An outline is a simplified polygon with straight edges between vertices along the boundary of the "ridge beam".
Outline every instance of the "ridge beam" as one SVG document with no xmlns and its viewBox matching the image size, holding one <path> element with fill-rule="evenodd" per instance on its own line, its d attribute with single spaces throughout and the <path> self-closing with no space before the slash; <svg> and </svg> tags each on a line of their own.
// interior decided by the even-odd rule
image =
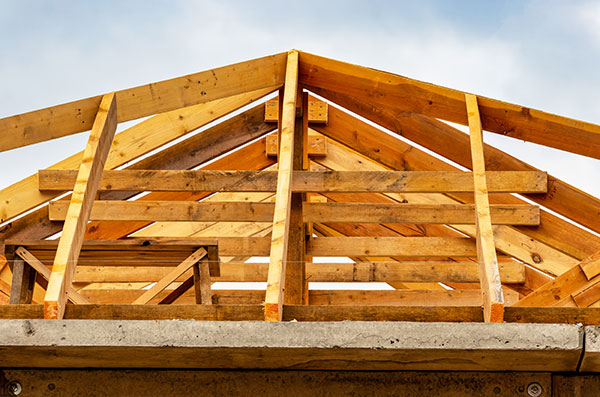
<svg viewBox="0 0 600 397">
<path fill-rule="evenodd" d="M 289 51 L 287 61 L 283 100 L 283 107 L 281 120 L 280 151 L 278 162 L 277 186 L 275 207 L 273 221 L 269 267 L 265 300 L 265 321 L 282 321 L 283 308 L 288 240 L 289 236 L 291 198 L 292 194 L 292 185 L 295 122 L 298 82 L 298 51 Z"/>
<path fill-rule="evenodd" d="M 477 251 L 485 322 L 503 322 L 504 312 L 504 302 L 494 241 L 487 187 L 483 149 L 483 138 L 481 120 L 476 96 L 471 94 L 465 94 L 470 136 L 473 176 L 475 195 Z"/>
<path fill-rule="evenodd" d="M 84 234 L 98 186 L 117 126 L 117 108 L 115 92 L 103 96 L 90 135 L 86 148 L 83 155 L 76 182 L 70 201 L 69 207 L 54 261 L 44 301 L 44 317 L 51 319 L 63 319 L 67 299 L 66 287 L 71 285 L 77 261 L 83 242 Z"/>
</svg>

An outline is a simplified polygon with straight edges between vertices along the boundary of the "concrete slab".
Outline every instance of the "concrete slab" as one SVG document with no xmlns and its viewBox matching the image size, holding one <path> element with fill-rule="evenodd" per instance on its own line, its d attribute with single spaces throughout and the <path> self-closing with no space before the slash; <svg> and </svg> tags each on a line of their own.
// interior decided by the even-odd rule
<svg viewBox="0 0 600 397">
<path fill-rule="evenodd" d="M 582 351 L 583 327 L 579 325 L 551 324 L 420 323 L 404 322 L 219 322 L 176 320 L 143 321 L 124 320 L 0 320 L 0 361 L 4 367 L 193 368 L 315 369 L 380 370 L 541 371 L 575 371 Z"/>
</svg>

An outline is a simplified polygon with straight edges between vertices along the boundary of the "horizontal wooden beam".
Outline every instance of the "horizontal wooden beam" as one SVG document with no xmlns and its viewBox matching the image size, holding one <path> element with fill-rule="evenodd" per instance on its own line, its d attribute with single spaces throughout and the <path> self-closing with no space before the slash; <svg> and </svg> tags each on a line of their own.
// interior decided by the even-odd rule
<svg viewBox="0 0 600 397">
<path fill-rule="evenodd" d="M 116 122 L 123 122 L 198 104 L 238 94 L 261 89 L 275 90 L 283 84 L 286 54 L 282 53 L 193 74 L 127 89 L 115 92 L 119 108 Z M 91 129 L 102 95 L 0 119 L 0 151 L 11 149 L 81 132 Z"/>
<path fill-rule="evenodd" d="M 112 201 L 95 201 L 89 220 L 104 221 L 204 221 L 227 222 L 272 222 L 274 203 L 232 202 L 147 201 Z M 335 203 L 303 203 L 303 222 L 398 223 L 425 224 L 475 224 L 474 205 L 448 204 L 433 205 L 421 204 L 381 204 L 359 203 Z M 491 205 L 492 224 L 527 225 L 539 225 L 539 207 L 527 205 Z M 61 221 L 65 219 L 68 203 L 61 201 L 50 202 L 49 219 L 55 221 Z"/>
<path fill-rule="evenodd" d="M 479 283 L 477 263 L 469 260 L 463 261 L 427 261 L 381 262 L 334 263 L 306 263 L 306 270 L 307 281 L 312 282 L 432 282 L 455 283 Z M 173 267 L 107 266 L 78 266 L 74 278 L 74 282 L 97 283 L 156 282 L 167 274 Z M 264 282 L 267 278 L 268 263 L 222 262 L 220 266 L 220 277 L 212 277 L 213 282 Z M 526 276 L 524 265 L 518 262 L 505 258 L 499 258 L 500 277 L 503 283 L 524 284 Z M 185 281 L 183 276 L 175 281 Z"/>
<path fill-rule="evenodd" d="M 294 171 L 292 181 L 292 189 L 296 192 L 410 192 L 417 193 L 448 192 L 473 192 L 473 178 L 471 172 L 419 171 Z M 172 170 L 165 171 L 153 170 L 107 170 L 100 181 L 99 190 L 144 191 L 181 191 L 220 192 L 225 191 L 272 192 L 276 191 L 277 171 L 206 171 Z M 547 191 L 547 174 L 543 172 L 527 171 L 491 171 L 486 173 L 489 193 L 541 193 Z M 72 189 L 76 179 L 76 171 L 52 170 L 39 170 L 39 190 L 48 190 L 63 191 Z"/>
<path fill-rule="evenodd" d="M 385 291 L 377 290 L 309 290 L 308 295 L 308 305 L 324 305 L 345 306 L 354 305 L 379 306 L 383 305 L 390 306 L 480 306 L 482 302 L 481 291 L 477 289 L 459 290 L 389 290 Z M 145 296 L 149 292 L 142 290 L 120 289 L 86 289 L 81 291 L 92 304 L 126 304 Z M 212 303 L 220 305 L 235 305 L 242 304 L 249 305 L 262 303 L 265 298 L 265 290 L 213 290 Z M 195 303 L 195 292 L 191 290 L 184 293 L 175 303 L 179 305 L 191 304 Z M 507 300 L 510 305 L 518 300 L 518 293 L 508 290 Z M 150 303 L 157 303 L 170 293 L 162 290 Z"/>
<path fill-rule="evenodd" d="M 350 203 L 330 202 L 328 203 L 305 203 L 303 209 L 304 221 L 324 223 L 331 222 L 384 223 L 431 224 L 475 224 L 475 210 L 473 205 L 449 204 L 392 204 Z M 491 205 L 492 224 L 529 225 L 539 225 L 539 207 L 524 205 Z"/>
<path fill-rule="evenodd" d="M 313 157 L 321 157 L 327 155 L 327 147 L 326 140 L 323 136 L 309 135 L 308 137 L 307 148 L 308 156 Z M 267 156 L 274 157 L 278 157 L 279 147 L 278 135 L 270 135 L 266 137 L 266 147 L 265 151 Z"/>
<path fill-rule="evenodd" d="M 472 257 L 478 254 L 473 240 L 466 238 L 424 237 L 321 237 L 311 239 L 307 244 L 308 254 L 312 256 L 347 256 L 358 257 L 362 256 L 375 257 L 381 256 L 390 257 Z"/>
<path fill-rule="evenodd" d="M 328 104 L 325 102 L 317 100 L 310 100 L 308 103 L 308 123 L 314 123 L 327 124 L 328 118 Z M 279 97 L 265 102 L 265 122 L 278 122 L 279 117 Z"/>
<path fill-rule="evenodd" d="M 483 316 L 481 307 L 470 306 L 466 307 L 436 306 L 432 307 L 353 306 L 284 305 L 284 321 L 411 321 L 434 322 L 483 322 Z M 264 319 L 264 305 L 132 305 L 67 305 L 65 319 L 133 319 L 142 320 L 177 319 L 247 321 L 260 321 Z M 505 307 L 505 322 L 526 323 L 562 323 L 592 325 L 600 325 L 600 308 L 585 308 L 569 307 L 565 308 L 543 307 Z M 0 305 L 0 319 L 43 319 L 43 305 L 29 304 L 27 305 Z"/>
<path fill-rule="evenodd" d="M 365 256 L 374 257 L 378 256 L 411 257 L 476 257 L 477 253 L 474 240 L 467 238 L 425 237 L 321 237 L 312 239 L 307 246 L 307 254 L 311 256 Z M 157 250 L 173 251 L 166 243 L 176 246 L 200 246 L 218 243 L 220 256 L 268 256 L 270 251 L 270 237 L 208 237 L 206 238 L 133 240 L 147 243 L 137 249 L 143 250 L 153 243 Z M 123 252 L 123 247 L 131 245 L 130 240 L 115 240 L 107 242 L 99 241 L 86 241 L 81 254 L 83 260 L 86 254 L 86 250 L 94 250 L 101 249 L 106 251 Z M 41 251 L 38 255 L 34 250 L 46 250 L 50 247 L 56 247 L 56 241 L 23 241 L 16 244 L 24 246 L 42 261 Z M 54 254 L 50 249 L 49 255 Z"/>
</svg>

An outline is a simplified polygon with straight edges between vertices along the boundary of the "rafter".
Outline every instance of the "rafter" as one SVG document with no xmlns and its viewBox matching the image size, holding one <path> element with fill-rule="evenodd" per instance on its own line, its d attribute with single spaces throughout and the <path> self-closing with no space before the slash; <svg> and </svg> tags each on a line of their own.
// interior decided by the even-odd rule
<svg viewBox="0 0 600 397">
<path fill-rule="evenodd" d="M 452 122 L 469 125 L 465 112 L 465 92 L 418 81 L 390 73 L 375 70 L 301 52 L 300 57 L 300 82 L 311 90 L 320 88 L 372 101 L 378 104 L 404 111 L 418 113 Z M 600 126 L 488 98 L 480 97 L 482 129 L 503 135 L 595 158 L 600 160 Z"/>
<path fill-rule="evenodd" d="M 195 130 L 269 93 L 270 89 L 265 89 L 214 101 L 158 115 L 135 125 L 117 134 L 111 148 L 105 167 L 111 169 L 118 167 L 155 149 Z M 22 180 L 0 191 L 0 220 L 5 221 L 58 196 L 58 192 L 43 192 L 39 191 L 37 174 Z M 51 166 L 50 169 L 63 170 L 72 170 L 77 169 L 82 157 L 82 151 Z M 153 164 L 164 162 L 174 162 L 170 158 L 164 159 L 164 154 L 175 154 L 173 148 L 169 148 L 165 153 L 153 156 L 157 161 Z M 227 139 L 219 145 L 215 145 L 212 150 L 198 152 L 209 154 L 219 147 L 233 143 Z M 153 162 L 146 159 L 141 163 L 150 166 Z M 199 134 L 204 138 L 212 134 Z M 200 138 L 193 140 L 191 144 L 197 143 Z M 187 145 L 187 153 L 191 149 Z M 180 144 L 179 149 L 184 145 Z"/>
<path fill-rule="evenodd" d="M 325 90 L 316 90 L 317 93 L 355 113 L 419 144 L 469 169 L 471 165 L 469 136 L 456 128 L 433 118 L 392 108 Z M 328 126 L 314 125 L 314 129 L 363 153 L 369 151 L 371 157 L 393 169 L 444 170 L 451 170 L 447 163 L 443 162 L 380 131 L 365 123 L 359 122 L 334 106 L 329 105 L 330 118 Z M 530 194 L 528 198 L 595 231 L 600 233 L 600 225 L 595 220 L 600 210 L 600 199 L 585 193 L 553 176 L 549 176 L 548 184 L 549 189 L 547 194 Z M 542 226 L 536 229 L 527 228 L 521 231 L 554 246 L 562 246 L 561 249 L 581 260 L 600 249 L 600 240 L 582 229 L 546 212 L 542 212 Z M 489 145 L 483 145 L 487 171 L 509 170 L 537 171 L 536 168 Z M 492 200 L 492 203 L 515 203 L 520 201 L 513 197 L 510 202 L 504 195 L 500 201 Z M 361 131 L 357 136 L 352 135 L 355 130 Z"/>
<path fill-rule="evenodd" d="M 86 148 L 84 151 L 75 186 L 73 191 L 52 269 L 44 302 L 44 318 L 61 319 L 64 314 L 65 305 L 67 300 L 66 287 L 70 285 L 83 241 L 85 229 L 100 179 L 117 126 L 117 106 L 115 93 L 103 96 Z"/>
<path fill-rule="evenodd" d="M 499 273 L 490 212 L 483 148 L 483 137 L 477 96 L 466 94 L 466 108 L 468 115 L 468 121 L 470 133 L 472 165 L 475 190 L 476 229 L 477 253 L 479 264 L 479 273 L 481 281 L 481 289 L 483 300 L 484 318 L 486 322 L 502 322 L 504 313 L 504 300 Z"/>
<path fill-rule="evenodd" d="M 285 54 L 278 54 L 176 78 L 118 91 L 115 94 L 119 103 L 117 122 L 122 122 L 199 104 L 251 91 L 264 89 L 272 91 L 278 88 L 283 82 L 285 66 Z M 97 96 L 15 116 L 0 119 L 0 152 L 10 149 L 45 141 L 91 129 L 102 97 Z"/>
</svg>

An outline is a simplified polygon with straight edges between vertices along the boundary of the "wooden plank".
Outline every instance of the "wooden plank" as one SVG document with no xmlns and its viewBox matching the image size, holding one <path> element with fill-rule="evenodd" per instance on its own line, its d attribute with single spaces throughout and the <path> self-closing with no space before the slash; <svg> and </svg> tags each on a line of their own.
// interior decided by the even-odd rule
<svg viewBox="0 0 600 397">
<path fill-rule="evenodd" d="M 307 146 L 308 150 L 307 155 L 311 157 L 319 157 L 327 155 L 327 147 L 325 139 L 323 137 L 314 135 L 310 135 L 306 138 L 308 139 Z M 266 137 L 266 156 L 278 157 L 278 135 L 270 135 Z"/>
<path fill-rule="evenodd" d="M 598 276 L 589 280 L 581 268 L 587 263 L 593 263 L 600 260 L 600 251 L 588 258 L 578 265 L 573 267 L 569 270 L 560 275 L 553 280 L 540 287 L 519 301 L 513 306 L 520 307 L 535 307 L 552 306 L 558 303 L 572 294 L 589 286 L 594 284 L 600 277 Z"/>
<path fill-rule="evenodd" d="M 189 75 L 122 90 L 115 93 L 119 106 L 116 121 L 122 122 L 199 104 L 230 96 L 261 89 L 276 90 L 283 82 L 284 74 L 285 54 L 282 53 Z M 84 131 L 91 130 L 102 95 L 89 98 L 31 112 L 0 119 L 0 151 L 3 151 Z"/>
<path fill-rule="evenodd" d="M 70 202 L 55 258 L 44 302 L 44 317 L 51 319 L 61 319 L 64 314 L 64 307 L 67 301 L 66 288 L 71 282 L 83 240 L 85 229 L 100 179 L 117 125 L 117 110 L 116 97 L 113 93 L 103 96 L 86 148 L 84 151 L 76 182 Z"/>
<path fill-rule="evenodd" d="M 327 124 L 328 118 L 328 104 L 325 102 L 317 100 L 310 100 L 307 105 L 308 111 L 308 123 L 314 123 Z M 275 98 L 265 102 L 265 122 L 278 122 L 279 108 L 279 99 Z"/>
<path fill-rule="evenodd" d="M 159 147 L 191 132 L 239 108 L 268 94 L 269 90 L 261 90 L 218 100 L 154 116 L 135 125 L 116 135 L 104 167 L 110 169 L 120 166 Z M 56 197 L 57 193 L 42 192 L 38 191 L 38 177 L 36 173 L 0 191 L 0 220 L 5 221 L 43 203 Z M 169 148 L 163 152 L 167 155 L 173 155 L 184 162 L 197 157 L 199 162 L 194 165 L 187 167 L 182 164 L 173 168 L 190 168 L 207 160 L 203 155 L 215 153 L 217 149 L 230 144 L 229 138 L 218 139 L 219 144 L 215 144 L 216 138 L 212 132 L 204 136 L 204 132 L 190 142 L 183 142 L 177 147 L 181 152 L 181 146 L 187 147 L 187 154 L 174 153 L 175 149 Z M 82 151 L 49 167 L 53 169 L 71 170 L 78 168 L 82 157 Z M 165 163 L 172 164 L 173 160 L 163 160 L 160 154 L 139 163 L 153 168 L 170 168 Z M 202 141 L 204 137 L 214 145 L 210 150 L 203 150 Z M 234 142 L 240 140 L 239 135 L 228 131 L 228 135 Z M 201 150 L 196 156 L 190 156 L 195 150 Z M 246 114 L 243 119 L 248 122 L 254 119 L 248 119 Z M 186 145 L 199 145 L 192 148 Z M 249 138 L 255 134 L 249 132 Z M 226 123 L 225 128 L 231 125 Z M 154 158 L 158 163 L 153 163 Z"/>
<path fill-rule="evenodd" d="M 130 201 L 96 200 L 93 204 L 90 220 L 101 221 L 203 221 L 226 222 L 270 222 L 273 216 L 274 203 L 230 202 L 150 201 Z M 381 204 L 359 203 L 335 203 L 304 203 L 302 207 L 303 222 L 338 222 L 435 224 L 475 224 L 474 206 L 458 204 Z M 492 224 L 539 225 L 539 207 L 525 205 L 490 205 Z M 49 219 L 53 221 L 65 221 L 69 203 L 63 201 L 54 201 L 49 204 Z"/>
<path fill-rule="evenodd" d="M 472 257 L 478 254 L 473 240 L 466 238 L 422 237 L 322 237 L 312 239 L 307 247 L 308 253 L 312 256 L 365 256 L 424 257 Z"/>
<path fill-rule="evenodd" d="M 22 259 L 26 262 L 42 276 L 45 280 L 49 280 L 51 276 L 51 270 L 37 259 L 37 258 L 23 247 L 18 247 L 15 253 Z M 71 285 L 67 285 L 66 288 L 67 299 L 76 304 L 89 304 L 89 302 L 76 291 Z"/>
<path fill-rule="evenodd" d="M 258 203 L 248 202 L 211 202 L 177 201 L 118 201 L 109 200 L 105 201 L 95 201 L 93 205 L 90 220 L 103 221 L 203 221 L 226 222 L 270 222 L 273 218 L 274 204 L 265 202 Z M 68 203 L 58 201 L 50 202 L 49 215 L 50 219 L 56 221 L 65 220 Z"/>
<path fill-rule="evenodd" d="M 383 305 L 400 307 L 411 306 L 448 306 L 452 307 L 459 306 L 482 306 L 482 296 L 479 289 L 461 290 L 441 290 L 402 290 L 380 291 L 374 290 L 370 291 L 358 290 L 312 290 L 308 291 L 310 305 L 355 306 L 379 306 Z M 215 304 L 226 305 L 234 305 L 243 304 L 247 305 L 260 304 L 265 300 L 265 290 L 215 290 L 212 299 Z M 129 302 L 143 294 L 144 290 L 117 289 L 105 290 L 99 289 L 95 290 L 87 289 L 82 291 L 93 304 L 121 304 Z M 196 299 L 192 291 L 188 291 L 177 300 L 178 305 L 194 304 Z M 507 303 L 515 303 L 518 299 L 518 293 L 508 290 L 507 295 Z M 176 289 L 160 302 L 165 303 Z M 162 298 L 168 291 L 163 291 L 157 298 Z"/>
<path fill-rule="evenodd" d="M 202 260 L 194 266 L 194 285 L 197 286 L 195 295 L 196 303 L 200 303 L 204 305 L 212 305 L 212 297 L 213 293 L 211 290 L 211 278 L 209 268 L 209 264 L 207 260 Z M 200 302 L 197 301 L 198 295 L 198 289 L 200 294 Z"/>
<path fill-rule="evenodd" d="M 292 192 L 403 192 L 408 193 L 463 192 L 473 192 L 473 178 L 471 172 L 423 171 L 294 171 L 293 175 Z M 277 171 L 209 171 L 171 170 L 167 171 L 155 170 L 120 170 L 118 171 L 107 171 L 100 182 L 99 190 L 148 191 L 178 191 L 221 192 L 221 191 L 272 192 L 276 191 Z M 524 171 L 498 171 L 486 173 L 489 193 L 522 193 L 533 192 L 542 193 L 547 190 L 547 176 L 544 172 Z M 72 171 L 58 170 L 39 170 L 39 189 L 62 191 L 71 189 L 75 182 L 76 173 Z"/>
<path fill-rule="evenodd" d="M 206 237 L 195 237 L 182 239 L 162 238 L 144 238 L 113 240 L 108 241 L 98 240 L 86 240 L 82 248 L 82 256 L 90 253 L 103 259 L 111 259 L 111 250 L 118 254 L 117 258 L 126 259 L 128 252 L 133 253 L 136 259 L 141 251 L 159 254 L 162 250 L 167 256 L 187 249 L 191 254 L 198 246 L 213 246 L 218 243 L 220 256 L 268 256 L 270 237 Z M 24 247 L 33 253 L 36 249 L 41 253 L 45 251 L 52 257 L 59 241 L 53 240 L 30 240 L 16 241 L 8 240 L 7 243 Z M 218 275 L 212 269 L 211 274 Z M 36 255 L 41 260 L 42 258 Z"/>
<path fill-rule="evenodd" d="M 486 322 L 503 322 L 504 298 L 499 273 L 492 227 L 488 195 L 483 148 L 483 136 L 477 96 L 466 94 L 466 105 L 471 143 L 472 164 L 475 193 L 476 227 L 477 253 L 479 264 L 481 284 L 481 291 L 483 296 L 484 318 Z"/>
<path fill-rule="evenodd" d="M 585 275 L 588 280 L 590 280 L 600 274 L 600 251 L 580 263 L 579 266 Z"/>
<path fill-rule="evenodd" d="M 313 282 L 414 282 L 479 283 L 478 264 L 469 260 L 459 262 L 445 261 L 367 262 L 345 263 L 306 263 L 306 278 Z M 106 266 L 97 267 L 92 266 L 78 266 L 74 276 L 74 282 L 91 283 L 156 282 L 170 271 L 173 267 Z M 221 276 L 211 278 L 215 282 L 263 282 L 267 280 L 268 263 L 223 262 L 220 266 Z M 505 258 L 499 258 L 499 265 L 500 275 L 502 283 L 521 284 L 525 282 L 526 275 L 524 265 L 518 262 Z M 176 281 L 185 281 L 185 277 L 180 277 Z"/>
<path fill-rule="evenodd" d="M 322 222 L 392 223 L 431 224 L 470 224 L 475 223 L 475 205 L 447 204 L 381 204 L 359 203 L 305 203 L 303 208 L 304 222 Z M 490 205 L 492 224 L 510 224 L 533 225 L 539 224 L 539 207 L 524 205 L 515 206 L 503 205 Z"/>
<path fill-rule="evenodd" d="M 402 111 L 414 112 L 460 124 L 467 125 L 468 121 L 465 112 L 465 92 L 446 88 L 396 75 L 333 60 L 301 52 L 299 69 L 300 81 L 308 89 L 318 93 L 318 88 L 334 91 Z M 600 126 L 547 113 L 541 111 L 488 98 L 480 97 L 480 110 L 483 129 L 506 136 L 568 151 L 590 157 L 600 159 Z"/>
<path fill-rule="evenodd" d="M 292 193 L 294 142 L 296 105 L 298 85 L 298 51 L 289 51 L 288 55 L 284 90 L 280 137 L 280 151 L 278 165 L 277 185 L 270 254 L 270 262 L 267 283 L 267 290 L 265 300 L 265 321 L 281 321 L 284 297 L 285 280 L 290 220 L 290 210 Z"/>
<path fill-rule="evenodd" d="M 313 160 L 319 164 L 331 168 L 345 170 L 367 169 L 375 171 L 389 168 L 410 169 L 456 169 L 446 163 L 424 153 L 378 130 L 371 126 L 356 119 L 344 119 L 338 123 L 342 114 L 338 112 L 331 118 L 330 125 L 336 129 L 326 131 L 333 133 L 343 131 L 343 134 L 334 135 L 336 139 L 346 142 L 364 155 L 360 155 L 348 150 L 343 146 L 333 141 L 329 141 L 329 153 L 327 157 Z M 561 274 L 580 261 L 554 248 L 557 244 L 555 239 L 551 238 L 552 247 L 538 241 L 530 235 L 533 228 L 515 228 L 504 226 L 494 226 L 497 249 L 543 271 L 554 275 Z M 459 202 L 472 203 L 474 198 L 472 194 L 457 195 L 452 193 L 449 197 L 442 195 L 395 194 L 385 194 L 394 201 L 423 204 L 434 203 L 438 204 Z M 558 243 L 560 248 L 571 247 L 572 242 L 583 248 L 579 242 L 573 242 L 572 232 L 576 239 L 581 238 L 587 243 L 593 244 L 597 238 L 588 232 L 581 233 L 581 229 L 565 221 L 558 224 L 570 233 L 564 234 L 559 228 L 558 235 L 569 243 Z M 469 225 L 454 225 L 455 229 L 473 237 L 477 234 L 475 228 Z M 505 196 L 511 200 L 506 203 L 524 203 L 510 195 Z M 548 220 L 548 212 L 540 212 L 544 215 L 540 229 L 544 227 L 544 222 Z M 353 131 L 361 131 L 361 140 L 355 140 Z M 547 229 L 543 234 L 548 242 L 549 233 Z"/>
<path fill-rule="evenodd" d="M 18 258 L 13 261 L 12 272 L 12 282 L 10 292 L 9 304 L 28 304 L 32 303 L 33 294 L 33 290 L 35 282 L 35 270 L 30 267 L 25 265 L 25 262 L 20 258 Z"/>
<path fill-rule="evenodd" d="M 307 286 L 306 281 L 306 227 L 303 218 L 303 204 L 306 200 L 306 194 L 292 192 L 291 197 L 289 215 L 289 230 L 285 271 L 285 279 L 284 304 L 304 304 Z M 304 93 L 299 89 L 296 107 L 301 115 L 296 114 L 293 139 L 292 170 L 303 170 L 304 159 L 307 148 L 304 141 L 307 137 L 308 119 L 307 102 L 308 104 L 308 93 Z"/>
<path fill-rule="evenodd" d="M 146 304 L 159 293 L 162 291 L 176 279 L 191 268 L 193 265 L 206 256 L 207 252 L 205 248 L 199 248 L 168 274 L 160 280 L 152 287 L 146 291 L 138 298 L 131 303 L 135 305 Z"/>
<path fill-rule="evenodd" d="M 469 136 L 448 124 L 430 117 L 408 112 L 401 112 L 352 97 L 328 91 L 320 90 L 317 93 L 355 113 L 435 152 L 468 169 L 472 166 L 471 161 Z M 316 130 L 393 169 L 404 170 L 453 170 L 448 164 L 380 130 L 349 115 L 330 105 L 330 120 L 328 126 L 314 125 Z M 533 194 L 526 196 L 531 200 L 563 215 L 599 233 L 600 225 L 595 220 L 600 210 L 600 200 L 550 175 L 548 180 L 549 192 L 544 194 Z M 600 249 L 600 239 L 592 234 L 543 210 L 541 226 L 537 228 L 520 228 L 519 230 L 536 239 L 556 247 L 580 260 L 584 259 Z M 516 171 L 537 170 L 536 168 L 489 145 L 484 145 L 486 166 L 486 171 L 512 170 Z M 491 197 L 493 203 L 523 203 L 518 199 L 511 196 Z M 471 195 L 460 196 L 461 202 L 465 199 L 473 199 Z"/>
</svg>

